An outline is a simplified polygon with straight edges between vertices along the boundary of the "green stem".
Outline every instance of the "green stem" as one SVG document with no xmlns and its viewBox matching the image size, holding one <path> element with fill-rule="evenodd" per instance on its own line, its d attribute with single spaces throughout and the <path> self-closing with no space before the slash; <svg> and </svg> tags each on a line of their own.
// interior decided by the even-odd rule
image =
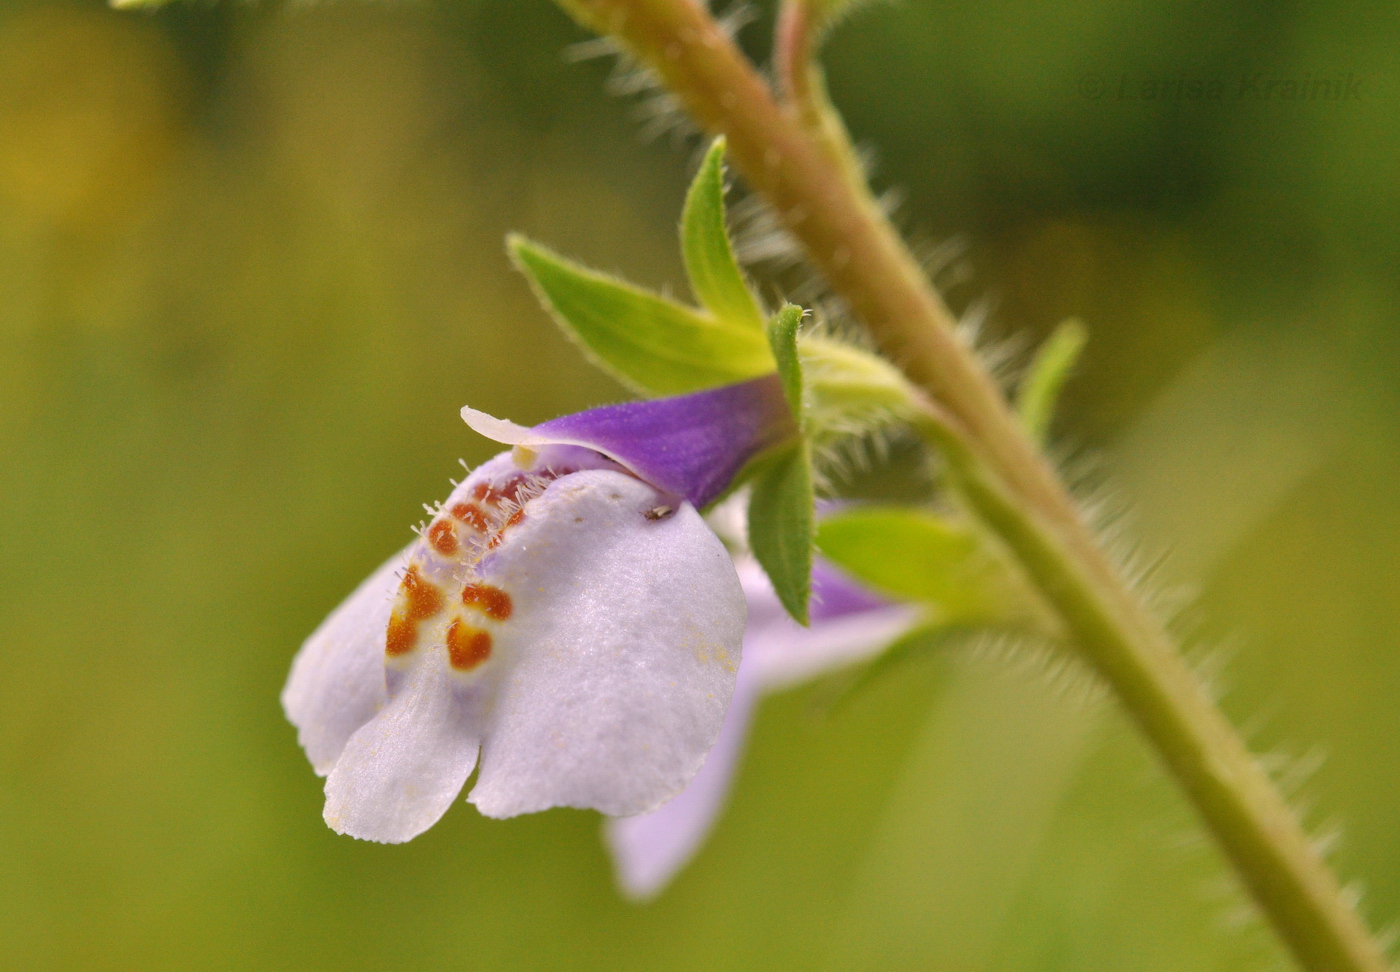
<svg viewBox="0 0 1400 972">
<path fill-rule="evenodd" d="M 1012 412 L 992 378 L 954 332 L 954 319 L 874 199 L 858 170 L 843 124 L 825 99 L 818 71 L 810 64 L 813 29 L 802 21 L 804 5 L 788 0 L 780 17 L 778 68 L 786 98 L 780 101 L 697 0 L 558 0 L 585 25 L 615 37 L 653 69 L 708 130 L 726 135 L 734 166 L 768 202 L 834 288 L 845 297 L 882 347 L 930 397 L 920 429 L 943 453 L 967 502 L 1007 543 L 1187 793 L 1249 890 L 1303 967 L 1318 972 L 1386 972 L 1388 963 L 1283 799 L 1181 657 L 1168 635 L 1102 551 L 1069 493 Z"/>
<path fill-rule="evenodd" d="M 1382 972 L 1389 967 L 1382 951 L 1362 923 L 1278 791 L 1164 633 L 1140 607 L 1126 603 L 1126 585 L 1107 589 L 1069 548 L 1060 533 L 1010 493 L 983 464 L 947 417 L 930 408 L 917 424 L 924 438 L 944 456 L 959 493 L 1008 545 L 1037 586 L 1056 607 L 1065 624 L 1186 791 L 1258 903 L 1304 968 L 1330 972 Z"/>
</svg>

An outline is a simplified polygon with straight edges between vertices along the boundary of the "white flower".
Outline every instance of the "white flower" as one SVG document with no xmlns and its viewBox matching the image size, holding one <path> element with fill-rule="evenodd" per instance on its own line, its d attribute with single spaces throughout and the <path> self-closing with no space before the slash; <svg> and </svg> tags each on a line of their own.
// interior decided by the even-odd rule
<svg viewBox="0 0 1400 972">
<path fill-rule="evenodd" d="M 327 777 L 324 819 L 335 831 L 382 842 L 405 842 L 436 823 L 480 764 L 469 799 L 486 816 L 504 817 L 560 806 L 593 808 L 616 817 L 650 811 L 686 787 L 718 738 L 739 668 L 745 617 L 744 595 L 727 551 L 696 511 L 722 491 L 748 458 L 795 431 L 775 377 L 676 398 L 611 406 L 557 419 L 529 431 L 468 411 L 472 424 L 523 445 L 484 464 L 455 489 L 414 543 L 375 572 L 305 643 L 294 664 L 282 701 L 316 772 Z"/>
</svg>

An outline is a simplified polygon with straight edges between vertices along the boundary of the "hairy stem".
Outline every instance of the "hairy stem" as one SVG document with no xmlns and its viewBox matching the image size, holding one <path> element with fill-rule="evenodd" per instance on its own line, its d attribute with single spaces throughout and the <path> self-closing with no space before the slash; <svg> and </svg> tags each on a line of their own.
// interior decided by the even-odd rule
<svg viewBox="0 0 1400 972">
<path fill-rule="evenodd" d="M 1286 803 L 1184 661 L 1164 629 L 1100 548 L 1068 491 L 1018 421 L 991 377 L 953 331 L 954 318 L 873 198 L 859 170 L 843 124 L 825 99 L 820 72 L 810 61 L 814 30 L 803 18 L 806 5 L 788 0 L 780 15 L 778 65 L 782 97 L 777 97 L 698 0 L 558 0 L 582 24 L 616 38 L 655 71 L 707 130 L 727 135 L 730 158 L 749 184 L 766 198 L 787 228 L 888 354 L 930 398 L 921 431 L 945 454 L 957 484 L 971 506 L 1008 544 L 1187 793 L 1244 882 L 1303 967 L 1318 972 L 1385 972 L 1387 962 Z"/>
</svg>

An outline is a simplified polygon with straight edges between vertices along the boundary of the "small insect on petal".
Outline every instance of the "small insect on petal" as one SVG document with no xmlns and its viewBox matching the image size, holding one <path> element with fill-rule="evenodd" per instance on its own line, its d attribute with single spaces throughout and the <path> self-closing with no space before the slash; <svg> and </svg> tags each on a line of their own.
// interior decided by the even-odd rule
<svg viewBox="0 0 1400 972">
<path fill-rule="evenodd" d="M 645 518 L 649 520 L 655 521 L 663 519 L 672 514 L 674 511 L 673 507 L 666 505 L 659 505 L 648 510 L 644 514 Z"/>
<path fill-rule="evenodd" d="M 492 650 L 492 639 L 490 633 L 455 619 L 449 627 L 447 633 L 447 643 L 449 660 L 452 667 L 460 671 L 468 671 L 478 666 L 489 658 Z"/>
</svg>

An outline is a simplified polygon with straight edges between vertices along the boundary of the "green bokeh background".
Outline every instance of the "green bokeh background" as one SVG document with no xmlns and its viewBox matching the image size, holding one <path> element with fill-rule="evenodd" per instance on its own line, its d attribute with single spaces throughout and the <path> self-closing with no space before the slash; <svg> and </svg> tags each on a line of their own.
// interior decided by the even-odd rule
<svg viewBox="0 0 1400 972">
<path fill-rule="evenodd" d="M 180 5 L 152 17 L 73 2 L 0 4 L 0 968 L 24 969 L 608 969 L 1257 970 L 1285 964 L 1179 798 L 1114 709 L 987 659 L 927 657 L 834 709 L 824 684 L 767 701 L 729 811 L 696 862 L 657 903 L 637 908 L 616 897 L 593 814 L 563 810 L 497 823 L 462 805 L 411 845 L 384 848 L 335 836 L 320 821 L 321 791 L 276 703 L 291 656 L 304 636 L 445 492 L 459 456 L 474 464 L 493 451 L 456 417 L 465 403 L 526 423 L 623 396 L 555 333 L 503 256 L 503 233 L 516 228 L 590 263 L 684 294 L 673 230 L 697 142 L 639 138 L 635 102 L 603 94 L 608 64 L 563 56 L 583 36 L 546 1 Z M 904 2 L 865 9 L 829 45 L 830 84 L 857 137 L 878 149 L 878 183 L 906 194 L 900 220 L 920 240 L 968 240 L 949 294 L 960 310 L 990 298 L 990 334 L 1039 336 L 1068 314 L 1086 319 L 1094 336 L 1058 426 L 1074 464 L 1133 500 L 1136 534 L 1179 551 L 1156 584 L 1197 581 L 1193 626 L 1206 660 L 1223 656 L 1223 702 L 1261 752 L 1327 753 L 1300 793 L 1315 825 L 1343 824 L 1336 861 L 1378 926 L 1400 913 L 1400 288 L 1400 25 L 1389 8 L 1353 0 L 1313 3 Z M 1266 79 L 1360 79 L 1348 100 L 1290 103 L 1238 91 L 1257 72 Z M 762 52 L 771 11 L 765 3 L 743 42 Z M 1192 98 L 1189 83 L 1221 84 L 1221 98 Z"/>
</svg>

